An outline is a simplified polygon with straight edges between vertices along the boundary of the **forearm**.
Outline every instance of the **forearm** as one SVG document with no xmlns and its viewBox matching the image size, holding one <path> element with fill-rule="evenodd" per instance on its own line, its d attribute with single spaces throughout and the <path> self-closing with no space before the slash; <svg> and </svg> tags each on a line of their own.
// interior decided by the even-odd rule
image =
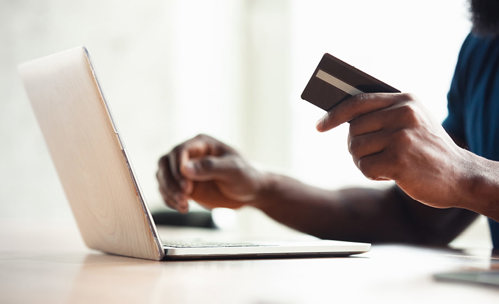
<svg viewBox="0 0 499 304">
<path fill-rule="evenodd" d="M 408 238 L 411 233 L 409 229 L 399 220 L 400 212 L 399 208 L 383 208 L 380 202 L 391 200 L 389 191 L 370 189 L 347 189 L 336 191 L 330 191 L 307 185 L 288 177 L 269 173 L 267 186 L 255 206 L 274 219 L 295 229 L 323 238 L 365 241 L 400 241 Z"/>
<path fill-rule="evenodd" d="M 418 243 L 445 244 L 451 240 L 459 233 L 474 219 L 475 215 L 465 210 L 440 210 L 421 205 L 404 195 L 394 188 L 382 189 L 353 188 L 334 191 L 330 191 L 307 185 L 288 177 L 272 174 L 268 174 L 268 186 L 253 205 L 261 210 L 274 219 L 293 228 L 322 238 L 374 242 L 395 242 Z M 446 225 L 439 226 L 445 218 Z M 427 222 L 427 218 L 431 218 L 431 222 Z"/>
</svg>

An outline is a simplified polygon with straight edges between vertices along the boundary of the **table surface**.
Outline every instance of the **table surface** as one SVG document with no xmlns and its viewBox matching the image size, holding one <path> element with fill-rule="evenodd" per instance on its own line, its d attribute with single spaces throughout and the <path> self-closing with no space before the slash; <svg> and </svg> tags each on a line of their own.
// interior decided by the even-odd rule
<svg viewBox="0 0 499 304">
<path fill-rule="evenodd" d="M 226 303 L 329 303 L 342 301 L 350 303 L 374 302 L 387 303 L 499 303 L 499 288 L 479 285 L 436 281 L 433 277 L 435 273 L 459 270 L 471 267 L 485 269 L 496 266 L 499 260 L 491 256 L 487 250 L 463 251 L 395 245 L 374 245 L 369 253 L 345 258 L 307 258 L 177 261 L 159 262 L 109 255 L 87 249 L 84 245 L 74 224 L 56 222 L 1 221 L 0 229 L 0 303 Z M 198 232 L 191 230 L 165 229 L 167 233 L 191 235 Z"/>
</svg>

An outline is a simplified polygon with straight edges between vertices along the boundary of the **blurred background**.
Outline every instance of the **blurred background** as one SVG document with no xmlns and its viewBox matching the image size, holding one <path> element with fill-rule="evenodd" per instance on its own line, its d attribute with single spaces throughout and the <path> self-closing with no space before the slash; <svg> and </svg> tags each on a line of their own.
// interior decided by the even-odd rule
<svg viewBox="0 0 499 304">
<path fill-rule="evenodd" d="M 309 183 L 329 188 L 336 188 L 359 184 L 371 187 L 387 187 L 389 183 L 372 182 L 363 177 L 352 163 L 346 147 L 347 125 L 321 135 L 315 131 L 315 122 L 325 113 L 300 99 L 300 94 L 324 52 L 328 52 L 401 90 L 415 93 L 439 121 L 446 117 L 446 97 L 460 45 L 470 29 L 467 0 L 415 1 L 377 0 L 307 0 L 136 0 L 128 1 L 106 0 L 0 0 L 0 220 L 73 219 L 16 70 L 18 63 L 84 44 L 89 50 L 103 89 L 148 203 L 153 210 L 163 208 L 155 178 L 157 159 L 177 144 L 199 133 L 210 134 L 234 146 L 259 167 L 290 175 Z M 260 233 L 285 233 L 286 229 L 268 219 L 257 210 L 245 208 L 235 212 L 224 210 L 214 211 L 219 225 Z M 485 220 L 479 219 L 459 241 L 480 246 L 490 246 Z"/>
</svg>

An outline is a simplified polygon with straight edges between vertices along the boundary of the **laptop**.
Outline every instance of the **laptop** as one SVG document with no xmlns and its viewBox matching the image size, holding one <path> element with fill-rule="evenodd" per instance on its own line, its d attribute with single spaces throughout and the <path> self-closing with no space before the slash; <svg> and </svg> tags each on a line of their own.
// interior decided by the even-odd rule
<svg viewBox="0 0 499 304">
<path fill-rule="evenodd" d="M 104 97 L 86 48 L 78 47 L 19 65 L 19 72 L 65 193 L 83 240 L 89 248 L 112 254 L 155 260 L 229 258 L 319 256 L 346 256 L 365 252 L 370 249 L 370 244 L 349 242 L 321 240 L 292 243 L 273 242 L 257 243 L 209 243 L 189 244 L 167 243 L 168 235 L 160 236 L 146 204 Z"/>
</svg>

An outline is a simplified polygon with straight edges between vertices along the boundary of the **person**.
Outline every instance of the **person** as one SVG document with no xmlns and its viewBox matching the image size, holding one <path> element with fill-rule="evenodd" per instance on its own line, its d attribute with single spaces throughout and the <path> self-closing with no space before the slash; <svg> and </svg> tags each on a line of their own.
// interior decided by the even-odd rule
<svg viewBox="0 0 499 304">
<path fill-rule="evenodd" d="M 159 160 L 157 177 L 161 194 L 167 205 L 181 212 L 188 212 L 188 199 L 192 199 L 208 208 L 220 207 L 235 208 L 250 206 L 260 209 L 272 218 L 295 229 L 321 238 L 373 242 L 399 242 L 430 245 L 446 245 L 458 235 L 481 213 L 489 218 L 494 247 L 499 249 L 499 125 L 499 0 L 470 0 L 473 27 L 462 46 L 448 96 L 448 116 L 442 124 L 435 121 L 413 95 L 405 93 L 372 93 L 353 96 L 330 110 L 317 124 L 318 131 L 324 132 L 349 122 L 348 148 L 356 166 L 367 177 L 374 180 L 394 180 L 394 186 L 388 189 L 351 188 L 336 190 L 328 190 L 308 185 L 289 177 L 259 170 L 249 164 L 235 149 L 207 135 L 199 135 L 177 146 Z"/>
</svg>

